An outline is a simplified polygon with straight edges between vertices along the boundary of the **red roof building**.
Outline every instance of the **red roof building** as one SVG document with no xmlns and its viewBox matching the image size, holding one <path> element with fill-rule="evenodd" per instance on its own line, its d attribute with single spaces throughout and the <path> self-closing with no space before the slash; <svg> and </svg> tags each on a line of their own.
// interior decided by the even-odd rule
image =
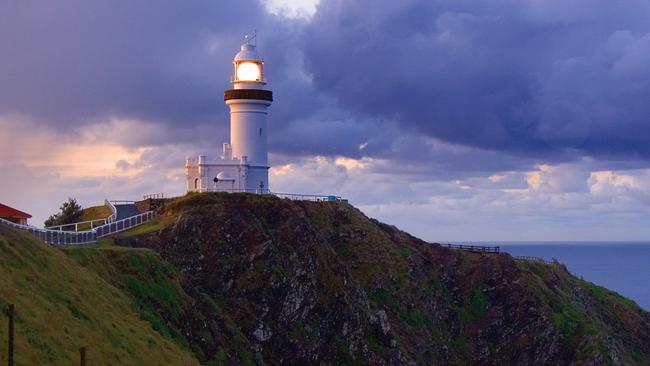
<svg viewBox="0 0 650 366">
<path fill-rule="evenodd" d="M 27 225 L 27 220 L 32 217 L 30 214 L 21 211 L 5 205 L 0 203 L 0 218 L 13 222 L 18 224 Z"/>
</svg>

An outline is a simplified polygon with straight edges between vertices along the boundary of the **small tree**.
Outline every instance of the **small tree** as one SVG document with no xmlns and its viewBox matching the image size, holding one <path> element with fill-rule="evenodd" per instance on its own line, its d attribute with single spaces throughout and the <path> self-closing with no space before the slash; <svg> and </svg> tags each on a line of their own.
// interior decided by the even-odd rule
<svg viewBox="0 0 650 366">
<path fill-rule="evenodd" d="M 63 225 L 72 223 L 80 221 L 83 214 L 83 209 L 77 202 L 75 198 L 70 198 L 61 205 L 59 213 L 50 216 L 44 223 L 45 226 L 52 226 Z"/>
</svg>

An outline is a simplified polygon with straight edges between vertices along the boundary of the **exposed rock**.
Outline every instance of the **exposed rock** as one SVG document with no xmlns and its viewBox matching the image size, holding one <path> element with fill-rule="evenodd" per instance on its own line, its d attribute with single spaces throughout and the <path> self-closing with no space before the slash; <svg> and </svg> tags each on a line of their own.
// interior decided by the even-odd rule
<svg viewBox="0 0 650 366">
<path fill-rule="evenodd" d="M 374 314 L 370 316 L 370 323 L 374 325 L 378 325 L 380 330 L 383 335 L 386 335 L 391 329 L 387 314 L 384 310 L 379 310 Z"/>
<path fill-rule="evenodd" d="M 269 340 L 272 336 L 273 335 L 272 331 L 264 326 L 265 325 L 260 323 L 257 329 L 253 332 L 253 336 L 259 341 L 261 342 L 265 342 Z"/>
<path fill-rule="evenodd" d="M 342 202 L 301 202 L 244 194 L 205 194 L 188 196 L 168 202 L 158 214 L 164 229 L 117 240 L 120 245 L 150 247 L 178 268 L 181 284 L 196 305 L 187 305 L 187 316 L 165 316 L 193 348 L 199 349 L 206 363 L 225 355 L 228 363 L 315 364 L 429 365 L 438 364 L 521 365 L 650 364 L 650 315 L 616 294 L 571 276 L 560 264 L 516 263 L 508 254 L 488 255 L 460 252 L 424 242 L 389 225 L 372 220 L 353 207 Z"/>
</svg>

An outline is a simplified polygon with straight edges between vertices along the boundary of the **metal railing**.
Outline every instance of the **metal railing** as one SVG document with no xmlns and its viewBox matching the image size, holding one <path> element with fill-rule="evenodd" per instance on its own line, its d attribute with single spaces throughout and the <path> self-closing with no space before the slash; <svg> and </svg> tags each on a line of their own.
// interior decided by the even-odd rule
<svg viewBox="0 0 650 366">
<path fill-rule="evenodd" d="M 61 225 L 49 226 L 45 227 L 45 229 L 62 231 L 68 228 L 74 228 L 74 232 L 79 232 L 79 226 L 87 225 L 90 226 L 90 231 L 96 227 L 102 226 L 116 221 L 117 217 L 117 210 L 116 205 L 127 204 L 132 204 L 136 201 L 116 200 L 109 201 L 106 198 L 104 204 L 110 209 L 111 213 L 107 218 L 90 220 Z M 144 198 L 145 200 L 149 198 L 163 198 L 163 193 L 157 193 L 155 194 L 145 195 Z M 96 225 L 99 221 L 102 224 Z"/>
<path fill-rule="evenodd" d="M 143 195 L 143 199 L 145 200 L 150 199 L 163 199 L 164 197 L 164 193 L 155 193 L 153 194 L 149 194 Z"/>
<path fill-rule="evenodd" d="M 17 224 L 0 218 L 0 223 L 1 223 L 22 231 L 27 232 L 48 244 L 59 245 L 71 245 L 88 244 L 96 242 L 96 234 L 93 230 L 77 232 L 72 232 L 37 228 L 32 226 Z"/>
<path fill-rule="evenodd" d="M 280 198 L 284 198 L 294 200 L 307 200 L 323 202 L 327 202 L 344 201 L 341 196 L 331 195 L 325 195 L 303 194 L 289 193 L 271 192 L 270 194 L 274 195 Z"/>
<path fill-rule="evenodd" d="M 96 233 L 96 237 L 99 238 L 112 234 L 120 232 L 125 231 L 138 226 L 150 221 L 154 218 L 154 211 L 149 211 L 144 213 L 130 217 L 120 220 L 95 228 L 94 231 Z"/>
<path fill-rule="evenodd" d="M 452 249 L 460 250 L 478 253 L 495 254 L 500 253 L 500 246 L 484 246 L 472 245 L 450 244 L 439 244 L 440 246 L 445 247 Z"/>
<path fill-rule="evenodd" d="M 97 226 L 101 226 L 106 224 L 108 223 L 108 219 L 94 219 L 96 220 L 91 220 L 61 225 L 50 226 L 46 226 L 45 229 L 62 231 L 66 228 L 70 228 L 74 227 L 74 231 L 77 232 L 79 231 L 79 227 L 80 225 L 89 224 L 91 230 Z M 102 222 L 101 223 L 100 225 L 96 225 L 94 224 L 98 222 Z"/>
<path fill-rule="evenodd" d="M 114 222 L 117 218 L 117 210 L 115 206 L 109 200 L 105 199 L 105 206 L 106 206 L 111 210 L 111 214 L 107 219 L 107 223 L 109 223 Z"/>
<path fill-rule="evenodd" d="M 22 231 L 27 232 L 48 244 L 55 245 L 72 245 L 91 244 L 96 242 L 98 238 L 131 229 L 152 220 L 155 216 L 153 210 L 148 212 L 106 224 L 87 231 L 71 232 L 67 231 L 43 229 L 25 225 L 17 224 L 7 220 L 0 219 L 0 223 Z"/>
<path fill-rule="evenodd" d="M 515 256 L 513 257 L 515 260 L 524 261 L 529 261 L 542 263 L 547 264 L 554 264 L 559 263 L 555 260 L 553 261 L 549 261 L 539 257 L 529 256 Z"/>
</svg>

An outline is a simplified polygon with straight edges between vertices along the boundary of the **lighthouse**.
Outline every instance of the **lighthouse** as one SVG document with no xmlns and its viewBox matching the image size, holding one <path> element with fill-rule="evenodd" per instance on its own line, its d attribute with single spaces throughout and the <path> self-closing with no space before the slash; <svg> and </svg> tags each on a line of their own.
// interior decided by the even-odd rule
<svg viewBox="0 0 650 366">
<path fill-rule="evenodd" d="M 268 170 L 269 170 L 267 141 L 268 127 L 268 109 L 273 100 L 272 91 L 268 89 L 264 73 L 264 63 L 251 39 L 247 39 L 233 59 L 233 73 L 231 81 L 232 87 L 224 92 L 224 100 L 230 111 L 230 143 L 223 143 L 221 156 L 211 160 L 205 155 L 200 155 L 197 159 L 187 158 L 185 165 L 188 192 L 206 192 L 217 191 L 265 193 L 269 192 Z"/>
</svg>

